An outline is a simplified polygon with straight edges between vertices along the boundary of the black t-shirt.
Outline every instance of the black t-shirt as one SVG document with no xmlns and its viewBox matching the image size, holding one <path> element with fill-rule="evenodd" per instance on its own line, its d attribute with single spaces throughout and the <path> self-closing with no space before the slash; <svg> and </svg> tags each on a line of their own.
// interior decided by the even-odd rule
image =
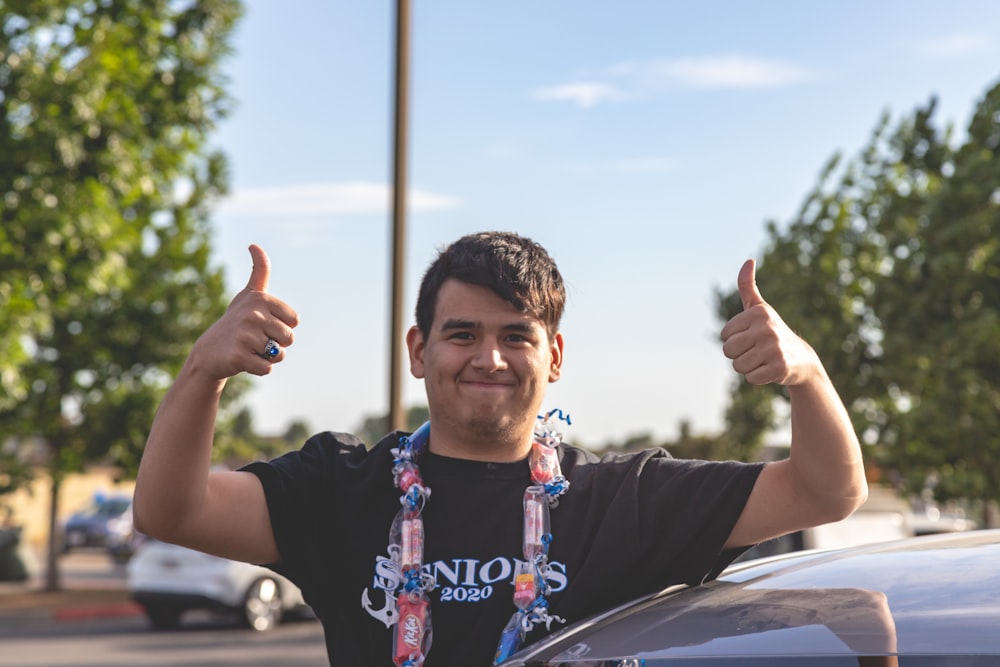
<svg viewBox="0 0 1000 667">
<path fill-rule="evenodd" d="M 601 458 L 573 446 L 559 445 L 560 465 L 571 486 L 551 513 L 553 539 L 549 553 L 552 593 L 548 596 L 550 613 L 572 622 L 629 599 L 677 583 L 697 584 L 718 574 L 739 552 L 721 552 L 759 473 L 760 464 L 676 460 L 660 449 Z M 391 667 L 391 633 L 389 612 L 399 576 L 388 553 L 389 528 L 400 507 L 400 491 L 393 486 L 391 448 L 398 446 L 400 433 L 390 434 L 369 451 L 355 436 L 327 432 L 311 437 L 301 449 L 270 461 L 247 466 L 263 483 L 281 561 L 269 566 L 295 582 L 323 624 L 331 666 Z M 435 578 L 436 588 L 430 592 L 433 640 L 425 665 L 431 667 L 491 665 L 501 632 L 513 612 L 513 570 L 522 555 L 523 493 L 530 480 L 528 462 L 490 463 L 442 457 L 425 451 L 418 463 L 431 496 L 423 512 L 425 535 L 424 570 Z M 527 636 L 530 643 L 548 632 L 543 626 Z"/>
</svg>

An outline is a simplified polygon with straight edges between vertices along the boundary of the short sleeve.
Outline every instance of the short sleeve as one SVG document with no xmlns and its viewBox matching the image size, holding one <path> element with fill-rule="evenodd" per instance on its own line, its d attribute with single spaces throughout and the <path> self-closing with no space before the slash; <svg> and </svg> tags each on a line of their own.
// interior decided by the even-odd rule
<svg viewBox="0 0 1000 667">
<path fill-rule="evenodd" d="M 281 557 L 279 562 L 267 565 L 273 570 L 287 577 L 305 590 L 311 590 L 334 563 L 330 563 L 325 555 L 331 551 L 325 547 L 331 533 L 336 533 L 336 526 L 329 525 L 337 516 L 335 509 L 337 466 L 339 458 L 360 458 L 365 452 L 363 444 L 352 435 L 325 432 L 309 438 L 299 450 L 293 451 L 267 462 L 254 462 L 241 469 L 258 476 L 264 490 L 275 540 Z"/>
<path fill-rule="evenodd" d="M 740 515 L 759 474 L 762 464 L 674 459 L 663 449 L 655 448 L 633 453 L 604 455 L 600 459 L 571 447 L 564 458 L 564 470 L 570 470 L 572 485 L 565 499 L 566 507 L 573 507 L 571 536 L 562 540 L 589 554 L 583 559 L 584 576 L 600 577 L 605 570 L 629 572 L 629 590 L 649 590 L 680 583 L 697 584 L 717 574 L 741 552 L 723 552 L 723 547 Z"/>
<path fill-rule="evenodd" d="M 675 575 L 677 582 L 695 585 L 716 576 L 741 553 L 742 549 L 724 550 L 724 546 L 743 509 L 764 464 L 729 461 L 724 462 L 674 459 L 652 450 L 652 454 L 643 460 L 639 478 L 640 516 L 640 546 L 644 562 L 665 564 Z"/>
</svg>

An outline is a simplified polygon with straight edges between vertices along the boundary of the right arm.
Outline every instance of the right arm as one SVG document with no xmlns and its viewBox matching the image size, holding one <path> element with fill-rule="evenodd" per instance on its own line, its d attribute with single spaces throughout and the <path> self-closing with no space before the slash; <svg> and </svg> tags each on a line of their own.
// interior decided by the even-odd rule
<svg viewBox="0 0 1000 667">
<path fill-rule="evenodd" d="M 269 260 L 261 247 L 250 246 L 254 266 L 247 287 L 235 297 L 224 315 L 197 340 L 176 380 L 158 409 L 145 447 L 136 482 L 133 513 L 137 530 L 152 537 L 232 559 L 258 563 L 272 563 L 279 559 L 263 489 L 257 477 L 249 472 L 211 471 L 211 455 L 215 423 L 221 394 L 228 378 L 241 372 L 267 376 L 273 365 L 284 358 L 284 349 L 271 361 L 260 355 L 269 337 L 283 347 L 293 344 L 292 328 L 299 322 L 295 310 L 266 292 L 270 269 Z"/>
</svg>

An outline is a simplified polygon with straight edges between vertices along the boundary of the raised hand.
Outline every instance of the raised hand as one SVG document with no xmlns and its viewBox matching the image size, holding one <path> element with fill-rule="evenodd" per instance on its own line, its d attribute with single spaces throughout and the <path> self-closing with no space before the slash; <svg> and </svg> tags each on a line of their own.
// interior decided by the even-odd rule
<svg viewBox="0 0 1000 667">
<path fill-rule="evenodd" d="M 729 321 L 722 330 L 723 352 L 732 361 L 733 369 L 744 375 L 749 383 L 758 385 L 772 383 L 791 385 L 804 383 L 821 370 L 820 362 L 813 349 L 787 326 L 777 313 L 762 297 L 757 287 L 755 275 L 756 265 L 754 260 L 747 260 L 740 269 L 737 283 L 744 310 Z"/>
<path fill-rule="evenodd" d="M 199 338 L 191 354 L 192 361 L 196 361 L 198 368 L 214 379 L 222 380 L 244 371 L 258 376 L 269 374 L 274 364 L 285 359 L 285 349 L 294 342 L 293 328 L 298 325 L 298 315 L 290 306 L 267 292 L 271 270 L 269 258 L 262 248 L 252 244 L 249 249 L 253 261 L 251 274 L 245 288 L 234 297 L 225 314 Z M 265 357 L 265 349 L 270 340 L 280 347 L 274 357 Z"/>
</svg>

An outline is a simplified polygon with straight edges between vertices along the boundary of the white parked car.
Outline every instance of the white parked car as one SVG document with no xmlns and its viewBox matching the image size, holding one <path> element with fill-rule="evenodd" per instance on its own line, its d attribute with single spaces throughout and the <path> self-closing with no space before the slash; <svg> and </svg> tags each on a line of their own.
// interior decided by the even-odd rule
<svg viewBox="0 0 1000 667">
<path fill-rule="evenodd" d="M 132 599 L 143 607 L 152 625 L 159 629 L 177 628 L 185 611 L 197 609 L 204 609 L 216 612 L 236 613 L 247 626 L 258 631 L 270 630 L 281 622 L 286 613 L 308 613 L 309 609 L 304 601 L 300 590 L 289 580 L 263 567 L 213 556 L 186 548 L 147 539 L 127 564 L 128 584 Z"/>
</svg>

